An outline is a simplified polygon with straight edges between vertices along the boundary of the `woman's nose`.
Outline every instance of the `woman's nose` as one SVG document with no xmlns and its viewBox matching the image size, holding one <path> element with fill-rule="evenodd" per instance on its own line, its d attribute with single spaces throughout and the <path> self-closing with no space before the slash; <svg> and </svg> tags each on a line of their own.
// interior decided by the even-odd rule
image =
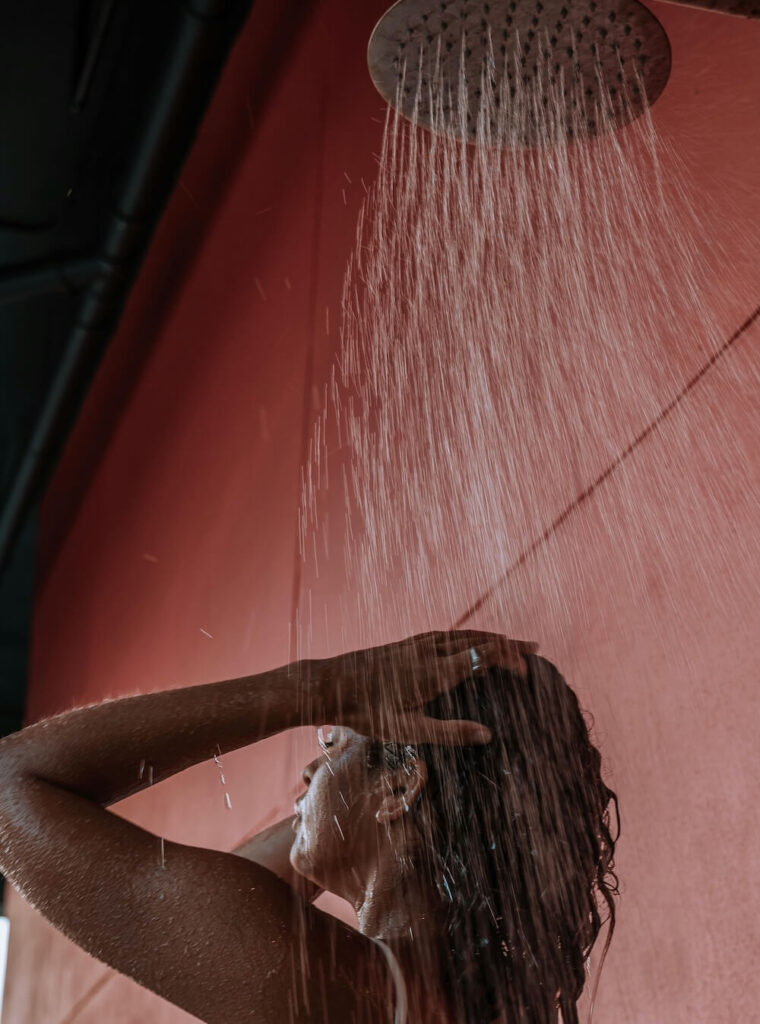
<svg viewBox="0 0 760 1024">
<path fill-rule="evenodd" d="M 322 757 L 315 759 L 306 766 L 302 772 L 302 776 L 305 783 L 308 786 L 321 763 L 323 759 Z"/>
</svg>

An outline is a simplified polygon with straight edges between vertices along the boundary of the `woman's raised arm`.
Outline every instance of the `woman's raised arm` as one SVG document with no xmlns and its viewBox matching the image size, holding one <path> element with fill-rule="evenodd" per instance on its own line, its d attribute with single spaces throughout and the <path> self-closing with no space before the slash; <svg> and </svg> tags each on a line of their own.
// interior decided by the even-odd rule
<svg viewBox="0 0 760 1024">
<path fill-rule="evenodd" d="M 233 855 L 170 843 L 106 811 L 104 806 L 205 758 L 239 747 L 304 721 L 299 709 L 311 704 L 319 721 L 319 700 L 309 700 L 308 666 L 297 666 L 238 680 L 125 698 L 71 711 L 32 726 L 0 742 L 0 868 L 28 899 L 65 934 L 95 956 L 208 1023 L 227 1024 L 251 1019 L 280 1022 L 285 1008 L 298 1003 L 293 1019 L 313 1020 L 312 1010 L 325 1001 L 349 1022 L 360 1005 L 370 1009 L 369 1020 L 385 1020 L 380 1008 L 373 1018 L 371 1008 L 384 994 L 371 979 L 362 981 L 362 970 L 372 972 L 374 952 L 365 938 L 311 907 L 266 867 Z M 308 956 L 333 947 L 339 957 L 334 969 L 294 979 L 294 948 Z"/>
<path fill-rule="evenodd" d="M 267 736 L 298 725 L 322 721 L 323 707 L 307 663 L 299 663 L 260 674 L 233 680 L 121 698 L 66 712 L 35 724 L 0 741 L 0 762 L 6 783 L 21 776 L 31 776 L 73 792 L 105 807 L 196 763 L 252 743 Z"/>
<path fill-rule="evenodd" d="M 319 662 L 306 662 L 242 679 L 124 698 L 67 712 L 29 727 L 0 742 L 0 869 L 50 921 L 87 951 L 210 1024 L 234 1024 L 252 1019 L 279 1023 L 285 1010 L 292 1020 L 388 1021 L 387 971 L 375 945 L 345 925 L 311 907 L 266 867 L 237 856 L 170 843 L 108 812 L 104 807 L 191 765 L 300 724 L 356 724 L 367 734 L 386 725 L 375 713 L 385 700 L 396 701 L 396 724 L 410 737 L 448 743 L 485 741 L 482 728 L 472 723 L 439 722 L 425 718 L 420 705 L 473 669 L 472 647 L 479 663 L 520 663 L 521 653 L 533 648 L 487 634 L 432 634 Z"/>
</svg>

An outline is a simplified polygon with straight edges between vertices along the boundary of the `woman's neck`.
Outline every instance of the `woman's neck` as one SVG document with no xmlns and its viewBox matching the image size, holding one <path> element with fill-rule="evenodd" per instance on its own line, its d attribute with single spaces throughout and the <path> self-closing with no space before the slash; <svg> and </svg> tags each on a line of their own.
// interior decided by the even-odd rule
<svg viewBox="0 0 760 1024">
<path fill-rule="evenodd" d="M 384 941 L 398 959 L 407 988 L 409 1020 L 421 1024 L 447 1024 L 451 1021 L 450 1010 L 444 998 L 444 972 L 440 954 L 441 918 L 439 894 L 428 884 L 422 882 L 420 873 L 393 856 L 378 858 L 353 900 L 362 934 Z"/>
<path fill-rule="evenodd" d="M 439 915 L 440 898 L 415 865 L 410 856 L 400 856 L 389 842 L 361 873 L 355 872 L 353 891 L 345 894 L 357 913 L 360 932 L 373 938 L 378 938 L 390 943 L 397 939 L 424 941 L 429 930 L 431 936 L 435 934 L 434 926 Z"/>
</svg>

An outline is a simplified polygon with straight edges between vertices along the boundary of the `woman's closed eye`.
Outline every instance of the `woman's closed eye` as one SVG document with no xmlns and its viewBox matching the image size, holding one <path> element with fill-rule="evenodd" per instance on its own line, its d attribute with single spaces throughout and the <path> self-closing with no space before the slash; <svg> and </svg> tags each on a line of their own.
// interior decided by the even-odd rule
<svg viewBox="0 0 760 1024">
<path fill-rule="evenodd" d="M 320 727 L 317 732 L 318 743 L 322 751 L 329 757 L 329 750 L 335 746 L 337 741 L 336 730 L 332 727 Z"/>
</svg>

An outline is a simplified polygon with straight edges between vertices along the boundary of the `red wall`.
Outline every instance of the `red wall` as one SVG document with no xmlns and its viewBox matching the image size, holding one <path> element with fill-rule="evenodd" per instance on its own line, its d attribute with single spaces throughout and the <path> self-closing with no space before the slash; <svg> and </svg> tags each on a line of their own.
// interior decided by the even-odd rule
<svg viewBox="0 0 760 1024">
<path fill-rule="evenodd" d="M 384 108 L 367 80 L 365 43 L 384 2 L 355 5 L 325 0 L 293 47 L 222 199 L 204 192 L 198 167 L 209 162 L 208 129 L 201 136 L 115 342 L 117 352 L 155 328 L 148 316 L 155 286 L 182 216 L 207 217 L 205 240 L 162 320 L 151 355 L 38 592 L 30 689 L 30 719 L 115 694 L 188 684 L 261 670 L 287 661 L 295 647 L 294 615 L 310 589 L 327 603 L 333 637 L 350 628 L 336 620 L 337 577 L 315 581 L 296 556 L 299 476 L 312 417 L 335 347 L 342 279 L 365 183 L 373 178 Z M 760 646 L 758 511 L 760 473 L 758 380 L 760 327 L 755 323 L 624 465 L 547 540 L 526 565 L 503 581 L 475 618 L 476 625 L 534 637 L 565 671 L 595 715 L 597 734 L 625 815 L 618 867 L 624 883 L 618 926 L 595 1014 L 611 1024 L 751 1020 L 760 997 L 755 977 L 760 906 L 750 875 L 757 838 L 758 776 L 749 770 L 756 740 Z M 758 304 L 760 122 L 758 25 L 664 5 L 656 9 L 674 43 L 674 76 L 654 112 L 659 130 L 679 154 L 709 205 L 711 235 L 698 240 L 708 274 L 706 295 L 726 338 Z M 226 848 L 289 809 L 311 736 L 281 736 L 226 759 L 233 810 L 225 811 L 214 766 L 203 765 L 121 806 L 120 812 L 175 840 Z M 14 894 L 9 899 L 12 928 L 5 1022 L 30 1024 L 190 1020 L 75 949 Z M 250 38 L 243 36 L 209 119 L 245 109 L 245 92 L 228 87 L 246 80 Z M 669 493 L 703 516 L 705 529 L 686 535 L 663 504 Z M 44 514 L 51 536 L 75 460 L 64 460 Z M 673 360 L 673 382 L 691 370 L 689 343 L 668 346 L 663 338 L 663 358 Z M 689 460 L 670 461 L 675 438 L 688 440 Z M 89 405 L 104 401 L 109 384 L 106 366 Z M 545 600 L 547 580 L 562 598 L 549 610 Z M 576 490 L 556 495 L 558 508 L 573 501 Z"/>
</svg>

